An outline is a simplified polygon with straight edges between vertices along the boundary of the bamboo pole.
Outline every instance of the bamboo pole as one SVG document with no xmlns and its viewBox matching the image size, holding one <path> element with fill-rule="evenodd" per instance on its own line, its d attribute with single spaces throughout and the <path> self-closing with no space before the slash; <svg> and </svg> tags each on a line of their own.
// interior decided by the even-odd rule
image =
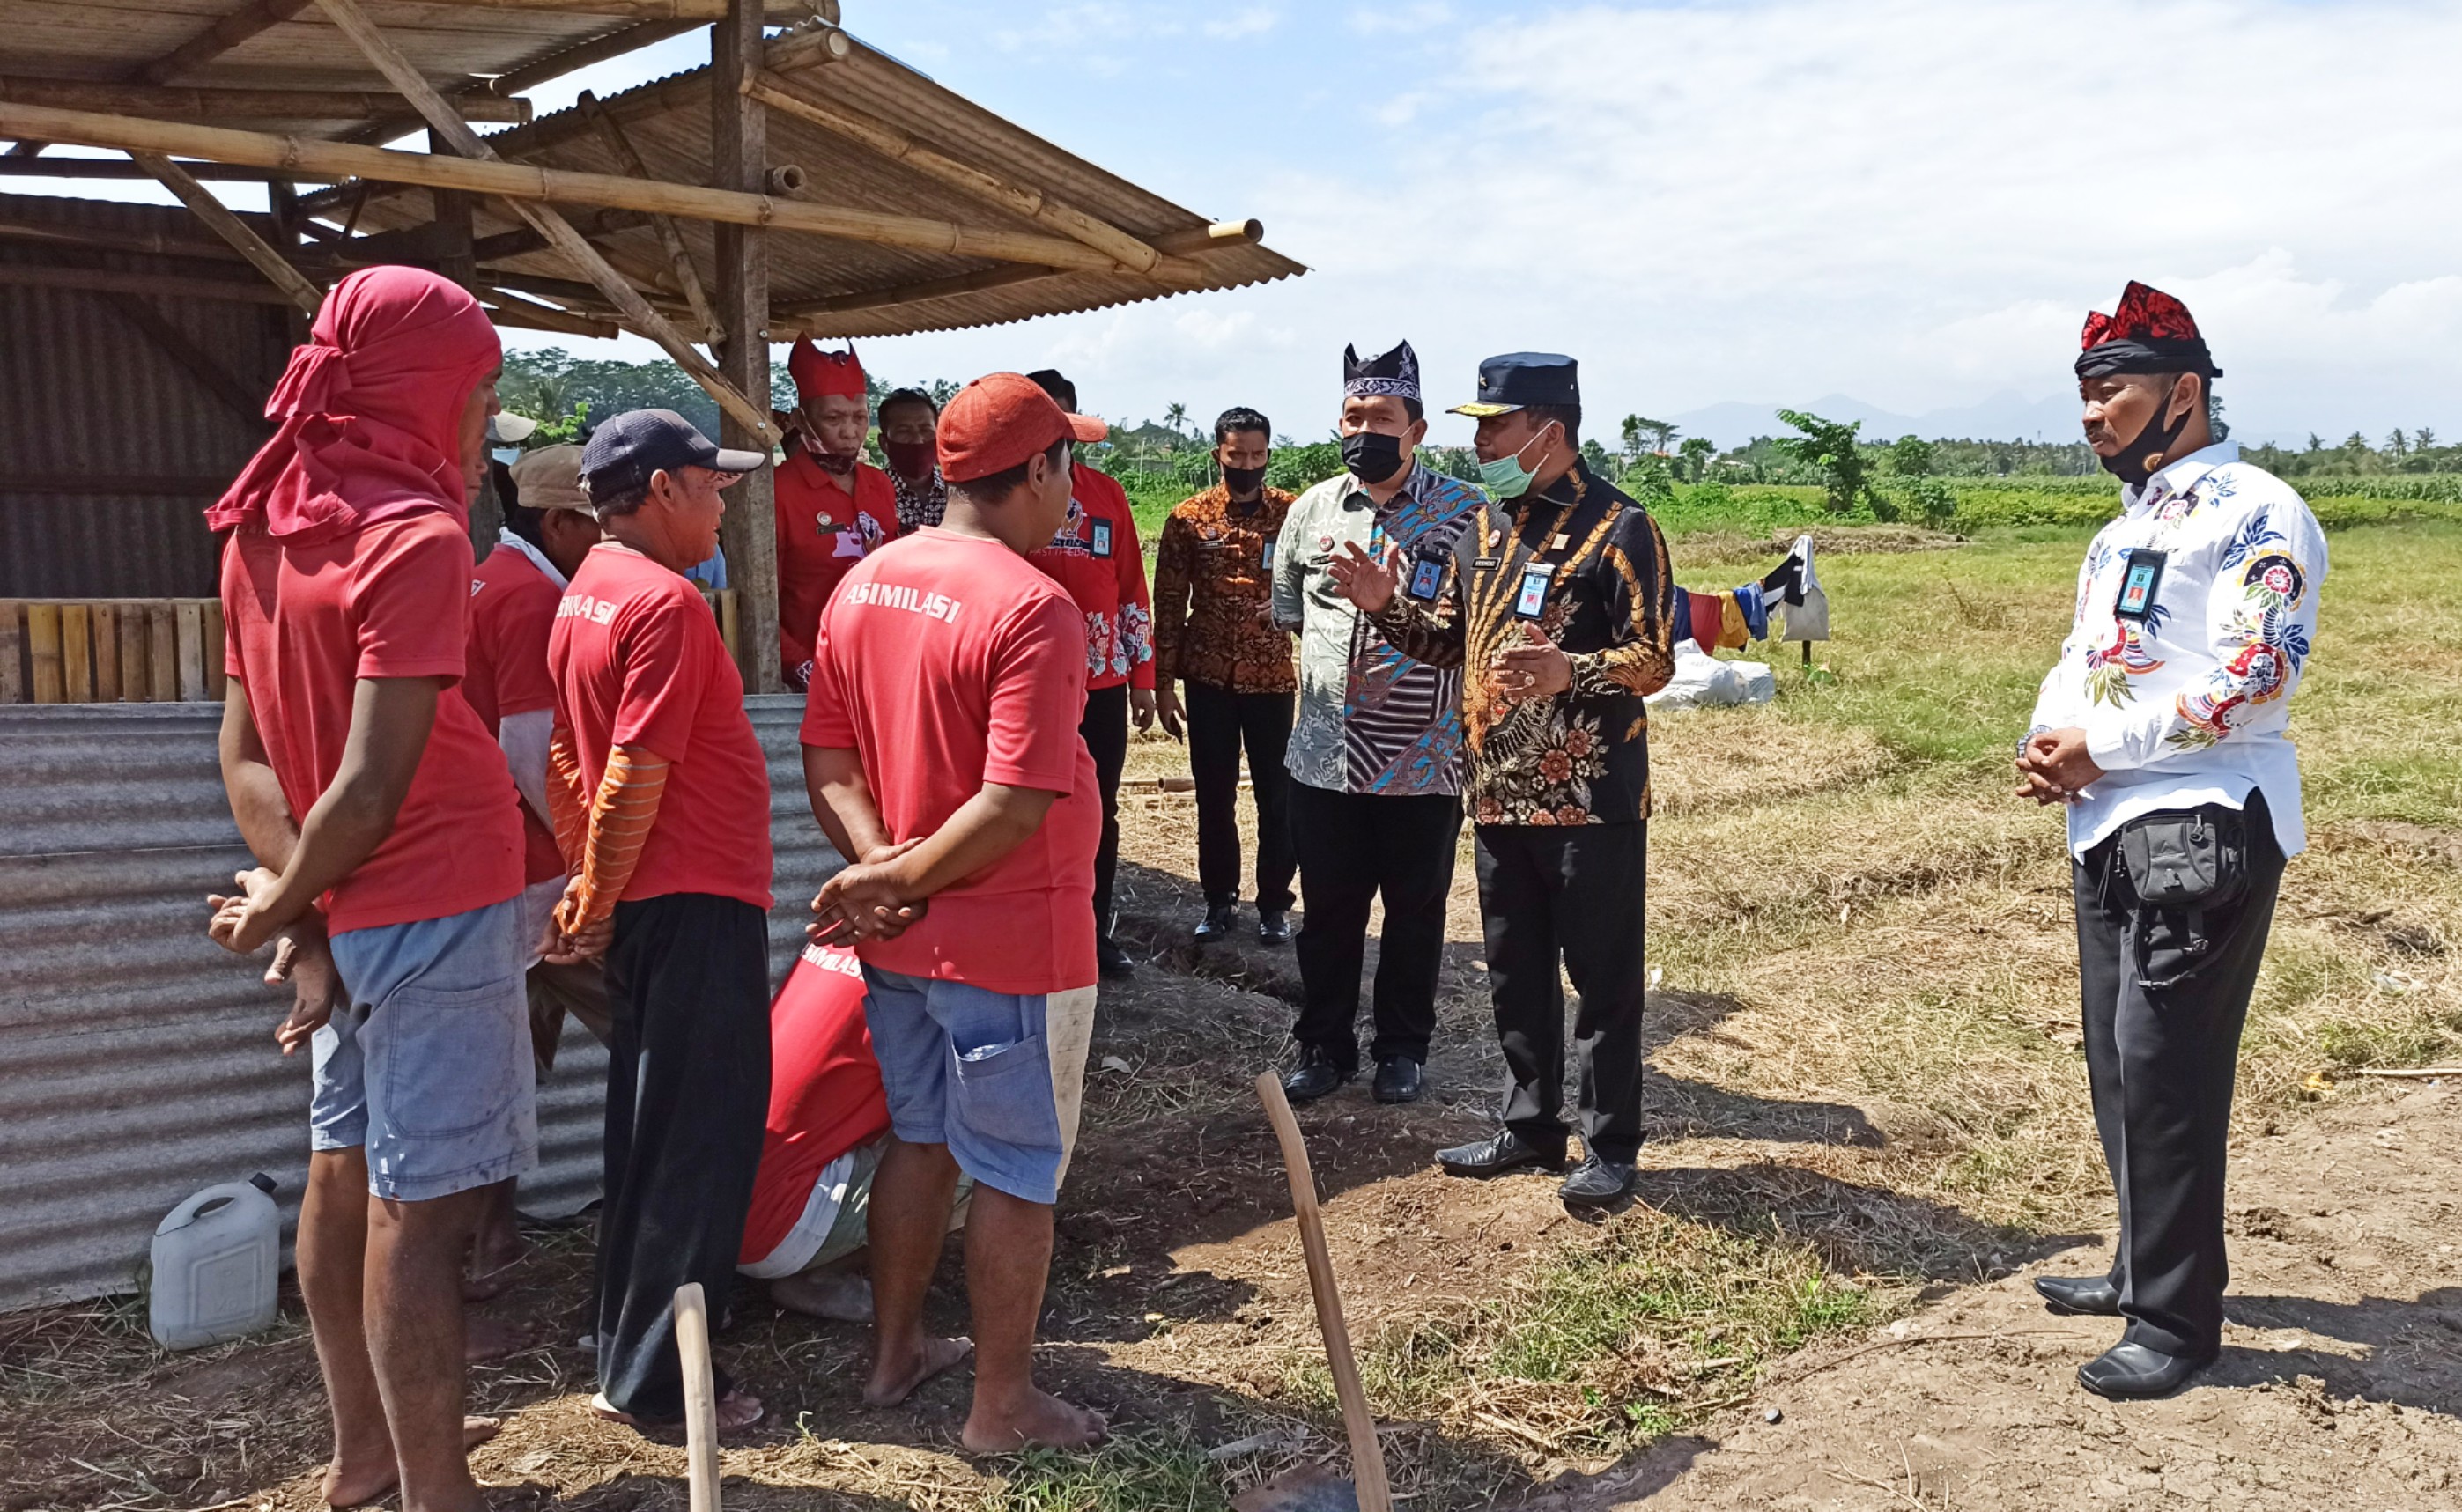
<svg viewBox="0 0 2462 1512">
<path fill-rule="evenodd" d="M 28 697 L 24 639 L 25 605 L 15 601 L 0 601 L 0 703 L 14 704 L 26 702 Z"/>
<path fill-rule="evenodd" d="M 57 703 L 62 702 L 61 627 L 58 604 L 35 602 L 25 605 L 32 701 L 37 703 Z"/>
<path fill-rule="evenodd" d="M 139 81 L 162 86 L 239 46 L 263 32 L 292 18 L 307 7 L 311 0 L 258 0 L 224 17 L 172 52 L 136 71 L 134 77 Z"/>
<path fill-rule="evenodd" d="M 147 629 L 147 653 L 149 702 L 175 702 L 179 698 L 176 616 L 173 605 L 161 601 L 150 601 L 143 606 Z"/>
<path fill-rule="evenodd" d="M 1136 272 L 1152 272 L 1163 258 L 1156 248 L 1105 221 L 1049 197 L 1041 189 L 1018 185 L 962 162 L 922 143 L 902 128 L 831 100 L 792 80 L 763 68 L 748 70 L 740 88 L 756 101 L 864 146 L 920 174 L 1091 247 Z"/>
<path fill-rule="evenodd" d="M 92 650 L 91 607 L 81 602 L 59 605 L 63 702 L 76 703 L 95 702 L 95 683 Z"/>
<path fill-rule="evenodd" d="M 652 338 L 733 418 L 768 445 L 779 440 L 767 413 L 725 378 L 585 239 L 553 208 L 514 198 L 512 207 L 599 289 L 639 333 Z M 354 0 L 316 0 L 321 10 L 419 110 L 434 131 L 473 164 L 502 165 L 495 154 L 400 52 L 378 32 Z"/>
<path fill-rule="evenodd" d="M 94 662 L 95 702 L 117 702 L 121 701 L 120 647 L 118 605 L 101 601 L 91 606 Z"/>
<path fill-rule="evenodd" d="M 1228 221 L 1152 238 L 1152 245 L 1164 253 L 1174 255 L 1200 255 L 1208 252 L 1261 243 L 1263 235 L 1262 221 L 1252 218 L 1242 221 Z"/>
<path fill-rule="evenodd" d="M 720 20 L 728 13 L 727 0 L 424 0 L 442 7 L 487 11 L 567 11 L 596 16 L 628 17 L 643 21 L 672 21 L 706 24 Z M 814 17 L 820 7 L 803 0 L 767 0 L 762 9 L 766 24 L 786 26 L 798 25 Z"/>
<path fill-rule="evenodd" d="M 290 177 L 366 178 L 391 183 L 470 190 L 514 200 L 604 205 L 995 261 L 1039 264 L 1079 271 L 1124 272 L 1116 262 L 1076 242 L 1038 234 L 978 229 L 941 221 L 776 199 L 756 194 L 491 161 L 474 161 L 331 142 L 320 140 L 0 102 L 0 137 L 35 138 L 91 145 L 184 154 L 240 165 L 281 169 Z"/>
<path fill-rule="evenodd" d="M 719 341 L 724 334 L 675 221 L 666 215 L 652 215 L 649 222 L 667 255 L 679 286 L 707 343 Z M 576 105 L 594 121 L 620 170 L 646 181 L 653 176 L 628 136 L 593 92 L 585 90 L 577 97 Z"/>
<path fill-rule="evenodd" d="M 0 98 L 64 108 L 199 120 L 261 119 L 313 121 L 375 119 L 405 117 L 411 109 L 407 101 L 390 93 L 321 89 L 168 87 L 148 84 L 43 78 L 0 74 Z M 533 118 L 529 100 L 481 95 L 468 101 L 465 118 L 494 123 L 526 123 Z"/>
<path fill-rule="evenodd" d="M 121 697 L 124 702 L 149 702 L 151 683 L 147 654 L 148 625 L 145 606 L 140 603 L 120 603 L 117 608 L 119 649 Z"/>
<path fill-rule="evenodd" d="M 128 156 L 184 202 L 194 214 L 249 262 L 304 313 L 313 317 L 321 306 L 324 293 L 184 169 L 163 154 L 131 149 Z"/>
<path fill-rule="evenodd" d="M 474 292 L 483 300 L 483 307 L 496 324 L 608 339 L 620 334 L 621 327 L 615 321 L 588 313 L 571 312 L 512 295 L 486 284 Z"/>
</svg>

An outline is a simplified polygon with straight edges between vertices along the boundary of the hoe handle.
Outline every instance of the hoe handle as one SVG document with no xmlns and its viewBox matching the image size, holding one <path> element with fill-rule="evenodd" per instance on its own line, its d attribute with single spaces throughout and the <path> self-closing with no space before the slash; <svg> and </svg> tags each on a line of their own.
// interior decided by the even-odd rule
<svg viewBox="0 0 2462 1512">
<path fill-rule="evenodd" d="M 705 1296 L 701 1283 L 693 1282 L 679 1287 L 674 1303 L 676 1333 L 682 1365 L 691 1512 L 721 1512 L 720 1470 L 714 1374 L 711 1362 Z"/>
</svg>

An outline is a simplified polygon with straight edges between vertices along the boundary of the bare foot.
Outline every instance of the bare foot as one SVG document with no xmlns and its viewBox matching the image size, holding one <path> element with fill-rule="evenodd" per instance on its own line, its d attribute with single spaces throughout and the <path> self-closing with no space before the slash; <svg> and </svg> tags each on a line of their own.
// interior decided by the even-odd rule
<svg viewBox="0 0 2462 1512">
<path fill-rule="evenodd" d="M 330 1466 L 322 1481 L 321 1493 L 327 1505 L 337 1508 L 359 1506 L 378 1500 L 393 1491 L 398 1480 L 398 1468 L 393 1459 L 389 1442 L 375 1453 L 349 1457 L 359 1462 L 346 1465 L 340 1457 Z M 473 1449 L 497 1436 L 503 1426 L 500 1419 L 485 1416 L 466 1416 L 464 1420 L 464 1450 Z"/>
<path fill-rule="evenodd" d="M 869 1325 L 875 1318 L 870 1281 L 861 1275 L 838 1272 L 788 1276 L 772 1282 L 768 1291 L 773 1304 L 788 1310 L 831 1321 Z"/>
<path fill-rule="evenodd" d="M 1092 1411 L 1069 1403 L 1039 1390 L 1029 1389 L 1027 1396 L 1012 1410 L 1000 1410 L 978 1398 L 961 1437 L 966 1450 L 981 1455 L 1006 1454 L 1032 1447 L 1045 1447 L 1068 1451 L 1092 1448 L 1107 1437 L 1106 1420 Z"/>
<path fill-rule="evenodd" d="M 730 1392 L 717 1401 L 715 1414 L 719 1433 L 723 1436 L 744 1431 L 758 1425 L 766 1415 L 766 1408 L 758 1397 L 739 1389 Z M 601 1418 L 629 1427 L 645 1434 L 684 1432 L 686 1426 L 681 1419 L 669 1423 L 642 1419 L 615 1408 L 603 1393 L 593 1394 L 589 1410 Z"/>
<path fill-rule="evenodd" d="M 462 1285 L 464 1299 L 467 1302 L 486 1301 L 501 1294 L 511 1285 L 514 1268 L 527 1257 L 527 1248 L 516 1236 L 508 1242 L 490 1242 L 489 1236 L 483 1236 L 471 1252 Z"/>
<path fill-rule="evenodd" d="M 961 1363 L 970 1355 L 974 1347 L 969 1339 L 926 1337 L 918 1353 L 895 1358 L 877 1357 L 862 1397 L 865 1407 L 881 1408 L 898 1405 L 927 1379 Z"/>
<path fill-rule="evenodd" d="M 526 1340 L 522 1330 L 505 1321 L 473 1313 L 464 1316 L 464 1363 L 477 1364 L 504 1359 L 519 1351 Z"/>
</svg>

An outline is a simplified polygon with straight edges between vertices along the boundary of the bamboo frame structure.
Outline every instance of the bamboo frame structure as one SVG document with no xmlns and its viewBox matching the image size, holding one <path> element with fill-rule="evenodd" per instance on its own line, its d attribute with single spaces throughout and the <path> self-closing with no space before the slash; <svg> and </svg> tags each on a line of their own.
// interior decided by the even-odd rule
<svg viewBox="0 0 2462 1512">
<path fill-rule="evenodd" d="M 724 334 L 675 221 L 666 215 L 651 215 L 649 223 L 666 253 L 680 288 L 706 341 L 719 341 Z M 620 168 L 644 181 L 652 177 L 638 151 L 619 124 L 591 91 L 581 91 L 575 105 L 593 119 Z"/>
<path fill-rule="evenodd" d="M 313 319 L 322 303 L 323 292 L 169 158 L 159 153 L 133 151 L 128 156 L 180 199 L 195 215 L 258 270 L 294 304 Z"/>
<path fill-rule="evenodd" d="M 241 119 L 316 121 L 405 118 L 413 113 L 409 101 L 398 96 L 379 92 L 317 89 L 170 87 L 147 84 L 53 79 L 0 74 L 0 98 L 64 108 L 202 120 Z M 464 119 L 490 123 L 526 123 L 533 118 L 529 100 L 480 95 L 465 102 Z"/>
</svg>

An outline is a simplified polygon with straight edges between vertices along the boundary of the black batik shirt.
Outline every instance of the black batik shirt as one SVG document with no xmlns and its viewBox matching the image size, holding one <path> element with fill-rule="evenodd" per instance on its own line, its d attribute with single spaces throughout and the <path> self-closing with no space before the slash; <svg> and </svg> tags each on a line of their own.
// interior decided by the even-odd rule
<svg viewBox="0 0 2462 1512">
<path fill-rule="evenodd" d="M 1650 806 L 1645 695 L 1665 685 L 1672 673 L 1673 592 L 1664 534 L 1639 504 L 1579 464 L 1549 486 L 1514 501 L 1483 503 L 1454 546 L 1450 568 L 1433 598 L 1413 596 L 1409 564 L 1392 604 L 1373 619 L 1396 650 L 1432 665 L 1464 667 L 1462 721 L 1471 760 L 1467 794 L 1474 823 L 1559 826 L 1646 820 Z M 1508 694 L 1489 662 L 1501 650 L 1527 643 L 1533 627 L 1569 656 L 1572 686 L 1554 696 L 1520 700 Z M 1535 620 L 1517 614 L 1528 597 L 1539 602 Z"/>
</svg>

